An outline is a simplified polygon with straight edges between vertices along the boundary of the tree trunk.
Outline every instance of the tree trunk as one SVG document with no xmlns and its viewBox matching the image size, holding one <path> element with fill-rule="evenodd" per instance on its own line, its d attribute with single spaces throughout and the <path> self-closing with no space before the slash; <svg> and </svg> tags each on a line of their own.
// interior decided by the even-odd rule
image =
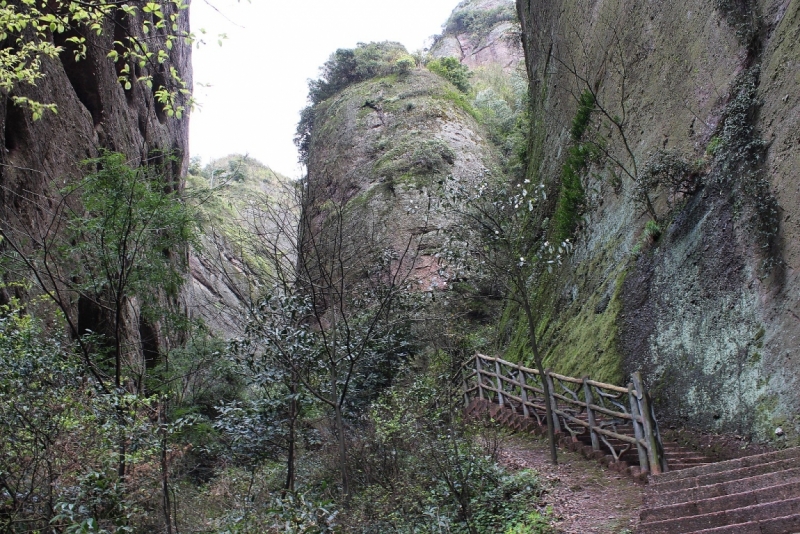
<svg viewBox="0 0 800 534">
<path fill-rule="evenodd" d="M 285 492 L 294 492 L 295 486 L 295 462 L 296 440 L 296 428 L 295 430 L 298 409 L 297 402 L 295 397 L 297 392 L 297 383 L 293 375 L 290 386 L 291 399 L 289 405 L 289 427 L 287 465 L 287 476 L 285 486 Z"/>
<path fill-rule="evenodd" d="M 545 404 L 547 431 L 552 464 L 558 465 L 557 451 L 554 426 L 554 415 L 550 401 L 551 395 L 549 385 L 544 372 L 543 362 L 539 353 L 536 338 L 536 327 L 533 314 L 527 294 L 524 288 L 520 288 L 522 304 L 528 324 L 530 346 L 532 350 L 536 367 L 540 374 L 545 400 Z"/>
<path fill-rule="evenodd" d="M 168 437 L 166 425 L 166 407 L 163 400 L 159 405 L 159 422 L 161 437 L 161 462 L 162 480 L 163 506 L 165 525 L 165 530 L 166 534 L 172 534 L 171 505 L 169 493 L 169 480 L 168 475 L 169 464 L 167 452 L 168 452 Z"/>
<path fill-rule="evenodd" d="M 341 403 L 337 400 L 335 407 L 335 416 L 340 460 L 342 484 L 342 493 L 346 500 L 349 495 L 349 475 L 347 467 L 347 458 L 345 432 L 342 414 Z"/>
</svg>

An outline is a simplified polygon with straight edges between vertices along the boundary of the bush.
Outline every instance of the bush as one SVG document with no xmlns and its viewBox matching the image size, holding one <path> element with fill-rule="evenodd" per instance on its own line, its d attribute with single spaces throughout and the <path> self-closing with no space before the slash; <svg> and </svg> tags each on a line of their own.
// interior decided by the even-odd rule
<svg viewBox="0 0 800 534">
<path fill-rule="evenodd" d="M 159 491 L 152 476 L 157 444 L 156 428 L 147 416 L 153 411 L 154 401 L 119 392 L 105 393 L 88 375 L 70 340 L 46 332 L 42 321 L 24 313 L 17 301 L 0 307 L 0 464 L 0 532 L 24 532 L 43 531 L 74 532 L 127 531 L 132 523 L 150 532 L 151 520 L 146 513 L 153 503 L 149 499 Z M 118 445 L 121 436 L 128 444 L 127 458 L 128 480 L 123 482 L 117 471 Z M 118 406 L 123 406 L 127 409 L 120 413 Z"/>
<path fill-rule="evenodd" d="M 373 78 L 398 73 L 404 68 L 408 67 L 408 62 L 409 54 L 402 44 L 386 41 L 385 42 L 359 43 L 355 49 L 338 49 L 321 68 L 321 76 L 316 80 L 309 81 L 309 101 L 315 105 L 333 96 L 347 87 L 356 83 Z"/>
<path fill-rule="evenodd" d="M 468 93 L 471 88 L 469 81 L 470 75 L 469 68 L 465 65 L 461 64 L 459 60 L 453 57 L 445 57 L 432 60 L 427 64 L 427 68 L 432 72 L 444 78 L 450 82 L 463 93 Z"/>
<path fill-rule="evenodd" d="M 353 457 L 359 488 L 343 521 L 349 532 L 436 532 L 496 534 L 522 521 L 539 501 L 542 489 L 538 478 L 532 471 L 509 473 L 495 463 L 496 441 L 496 426 L 467 426 L 459 417 L 459 409 L 452 407 L 452 392 L 443 389 L 440 384 L 447 383 L 452 364 L 447 356 L 435 356 L 428 367 L 389 390 L 376 402 L 365 424 L 365 431 Z"/>
</svg>

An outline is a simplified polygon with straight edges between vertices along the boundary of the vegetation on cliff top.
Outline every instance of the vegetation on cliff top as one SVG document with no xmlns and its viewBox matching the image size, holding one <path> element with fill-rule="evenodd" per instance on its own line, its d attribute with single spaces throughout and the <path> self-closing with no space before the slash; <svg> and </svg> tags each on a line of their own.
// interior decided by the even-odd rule
<svg viewBox="0 0 800 534">
<path fill-rule="evenodd" d="M 499 24 L 503 22 L 517 20 L 516 8 L 513 2 L 505 1 L 495 7 L 487 9 L 481 5 L 481 0 L 464 0 L 458 4 L 444 26 L 445 34 L 455 34 L 468 33 L 480 40 Z"/>
</svg>

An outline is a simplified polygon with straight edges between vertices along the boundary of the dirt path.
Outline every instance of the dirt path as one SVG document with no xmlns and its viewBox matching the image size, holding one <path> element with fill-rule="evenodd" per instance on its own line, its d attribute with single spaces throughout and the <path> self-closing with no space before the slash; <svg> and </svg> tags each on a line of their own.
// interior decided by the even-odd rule
<svg viewBox="0 0 800 534">
<path fill-rule="evenodd" d="M 627 478 L 605 469 L 598 463 L 589 461 L 576 453 L 559 449 L 559 466 L 554 466 L 550 461 L 546 441 L 532 437 L 508 436 L 503 439 L 499 453 L 500 463 L 511 469 L 533 469 L 539 473 L 547 489 L 544 499 L 547 505 L 552 506 L 556 520 L 555 525 L 559 532 L 567 534 L 620 534 L 633 532 L 636 526 L 645 486 L 638 485 Z"/>
</svg>

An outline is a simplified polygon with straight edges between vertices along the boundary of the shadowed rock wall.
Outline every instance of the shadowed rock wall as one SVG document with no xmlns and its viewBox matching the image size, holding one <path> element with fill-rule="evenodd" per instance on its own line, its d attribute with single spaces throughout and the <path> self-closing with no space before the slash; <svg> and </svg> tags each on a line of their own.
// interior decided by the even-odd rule
<svg viewBox="0 0 800 534">
<path fill-rule="evenodd" d="M 83 174 L 82 161 L 98 156 L 103 149 L 126 154 L 131 166 L 149 163 L 164 163 L 166 153 L 175 158 L 164 167 L 175 188 L 182 188 L 182 179 L 188 159 L 188 117 L 181 120 L 168 117 L 154 98 L 154 90 L 132 79 L 132 88 L 126 91 L 118 79 L 121 63 L 117 64 L 106 56 L 116 42 L 123 40 L 128 34 L 141 38 L 142 21 L 130 19 L 119 14 L 105 24 L 102 35 L 87 32 L 87 58 L 75 62 L 71 43 L 56 35 L 56 44 L 66 47 L 57 60 L 44 59 L 42 65 L 44 76 L 35 87 L 16 88 L 13 94 L 57 105 L 57 114 L 46 112 L 41 120 L 33 121 L 29 112 L 16 106 L 7 94 L 0 96 L 0 218 L 9 224 L 36 229 L 48 221 L 48 212 L 54 207 L 59 191 L 67 183 Z M 154 88 L 166 83 L 170 67 L 174 67 L 190 88 L 192 82 L 191 47 L 179 38 L 163 65 L 131 66 L 132 78 L 151 75 Z M 132 303 L 127 327 L 129 339 L 141 341 L 145 337 L 146 351 L 158 350 L 163 338 L 156 326 L 140 323 L 136 304 Z M 81 327 L 96 329 L 102 314 L 88 309 L 79 311 Z M 188 9 L 179 13 L 177 22 L 179 30 L 189 30 Z M 166 17 L 170 16 L 171 5 L 164 7 Z M 1 300 L 9 298 L 9 294 L 2 290 Z"/>
</svg>

